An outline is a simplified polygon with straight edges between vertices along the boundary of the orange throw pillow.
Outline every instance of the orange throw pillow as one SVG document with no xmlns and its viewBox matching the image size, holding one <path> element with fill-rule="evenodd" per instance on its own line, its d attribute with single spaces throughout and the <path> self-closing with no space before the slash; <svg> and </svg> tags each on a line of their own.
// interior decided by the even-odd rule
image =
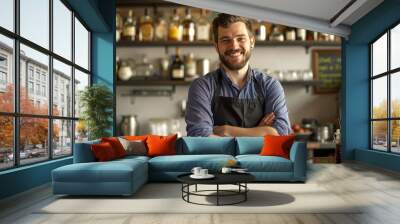
<svg viewBox="0 0 400 224">
<path fill-rule="evenodd" d="M 110 143 L 110 144 L 114 150 L 117 157 L 118 158 L 125 157 L 126 155 L 126 150 L 125 150 L 120 142 L 117 137 L 103 137 L 101 140 L 101 142 L 106 142 Z"/>
<path fill-rule="evenodd" d="M 113 148 L 111 144 L 107 142 L 103 142 L 98 144 L 93 144 L 91 145 L 91 149 L 96 159 L 96 160 L 101 162 L 103 161 L 107 161 L 112 160 L 117 158 L 117 157 Z"/>
<path fill-rule="evenodd" d="M 290 149 L 295 139 L 295 135 L 281 136 L 277 136 L 267 135 L 265 136 L 264 137 L 264 144 L 262 149 L 260 155 L 265 156 L 278 156 L 283 157 L 289 159 L 290 155 Z"/>
<path fill-rule="evenodd" d="M 155 157 L 153 156 L 170 155 L 174 155 L 176 154 L 176 150 L 175 146 L 177 138 L 177 134 L 173 135 L 165 136 L 160 136 L 152 135 L 148 136 L 146 142 L 147 142 L 148 152 L 148 156 Z"/>
</svg>

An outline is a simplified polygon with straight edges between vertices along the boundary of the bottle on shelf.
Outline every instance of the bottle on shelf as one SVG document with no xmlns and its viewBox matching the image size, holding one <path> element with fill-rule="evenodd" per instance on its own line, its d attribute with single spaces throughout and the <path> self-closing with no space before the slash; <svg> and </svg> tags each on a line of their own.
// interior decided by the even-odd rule
<svg viewBox="0 0 400 224">
<path fill-rule="evenodd" d="M 211 26 L 209 21 L 207 18 L 207 12 L 205 9 L 201 9 L 201 13 L 200 17 L 197 22 L 196 27 L 196 40 L 199 41 L 210 41 L 210 31 Z"/>
<path fill-rule="evenodd" d="M 168 33 L 168 40 L 171 41 L 180 41 L 182 40 L 182 36 L 183 28 L 182 24 L 181 24 L 177 9 L 175 8 L 174 8 L 172 17 L 169 24 Z"/>
<path fill-rule="evenodd" d="M 184 64 L 180 56 L 180 48 L 176 48 L 176 53 L 173 59 L 171 66 L 171 79 L 178 80 L 183 80 L 184 78 Z"/>
<path fill-rule="evenodd" d="M 255 24 L 255 37 L 257 41 L 265 41 L 266 39 L 266 27 L 264 23 L 262 21 L 258 20 L 257 21 Z"/>
<path fill-rule="evenodd" d="M 286 41 L 295 41 L 296 39 L 296 32 L 294 28 L 288 27 L 288 29 L 286 29 L 285 36 Z"/>
<path fill-rule="evenodd" d="M 158 41 L 165 41 L 167 38 L 168 32 L 167 27 L 167 23 L 165 19 L 164 20 L 164 15 L 160 13 L 158 13 L 156 22 L 154 26 L 155 28 L 155 32 L 154 39 Z"/>
<path fill-rule="evenodd" d="M 121 36 L 121 17 L 118 11 L 116 14 L 116 42 L 118 42 L 120 40 Z"/>
<path fill-rule="evenodd" d="M 139 41 L 152 41 L 154 36 L 154 30 L 152 18 L 149 16 L 147 7 L 146 9 L 145 7 L 144 15 L 140 18 L 139 33 Z"/>
<path fill-rule="evenodd" d="M 274 24 L 272 32 L 270 36 L 270 40 L 273 41 L 282 41 L 283 43 L 284 39 L 284 36 L 279 26 L 275 25 Z"/>
<path fill-rule="evenodd" d="M 134 16 L 133 15 L 133 11 L 131 10 L 129 10 L 128 15 L 125 19 L 123 26 L 123 30 L 122 35 L 124 40 L 135 41 L 136 35 L 136 20 Z"/>
<path fill-rule="evenodd" d="M 297 28 L 296 31 L 296 40 L 303 41 L 307 40 L 306 39 L 306 30 L 302 28 Z"/>
<path fill-rule="evenodd" d="M 309 41 L 319 41 L 319 36 L 318 32 L 312 31 L 307 31 L 306 40 Z"/>
<path fill-rule="evenodd" d="M 183 33 L 182 37 L 184 41 L 186 41 L 193 42 L 195 37 L 195 24 L 192 18 L 191 12 L 190 8 L 186 8 L 185 13 L 185 17 L 182 23 L 183 23 Z"/>
<path fill-rule="evenodd" d="M 196 61 L 194 57 L 194 55 L 191 51 L 185 58 L 185 63 L 184 67 L 185 71 L 184 77 L 185 75 L 185 80 L 186 78 L 190 79 L 198 77 L 197 76 L 196 65 Z"/>
</svg>

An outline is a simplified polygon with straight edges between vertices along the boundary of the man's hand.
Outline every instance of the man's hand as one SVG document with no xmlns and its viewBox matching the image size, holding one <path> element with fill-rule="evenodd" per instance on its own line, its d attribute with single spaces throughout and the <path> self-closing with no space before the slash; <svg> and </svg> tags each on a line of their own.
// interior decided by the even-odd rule
<svg viewBox="0 0 400 224">
<path fill-rule="evenodd" d="M 225 137 L 232 136 L 230 132 L 230 127 L 231 127 L 233 126 L 226 125 L 223 125 L 219 126 L 214 126 L 213 129 L 213 134 L 218 136 Z"/>
<path fill-rule="evenodd" d="M 258 126 L 272 126 L 272 125 L 274 122 L 275 116 L 273 112 L 272 112 L 268 114 L 263 117 L 259 123 Z"/>
</svg>

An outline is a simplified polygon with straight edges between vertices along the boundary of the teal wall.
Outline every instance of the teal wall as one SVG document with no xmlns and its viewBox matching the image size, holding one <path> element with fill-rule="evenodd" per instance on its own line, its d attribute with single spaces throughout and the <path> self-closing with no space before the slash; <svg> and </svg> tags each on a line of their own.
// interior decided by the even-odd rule
<svg viewBox="0 0 400 224">
<path fill-rule="evenodd" d="M 92 46 L 92 63 L 91 67 L 93 75 L 92 79 L 93 83 L 104 83 L 115 93 L 114 63 L 115 53 L 114 41 L 115 7 L 115 0 L 66 0 L 79 15 L 92 32 L 92 36 L 91 40 Z M 30 165 L 10 170 L 0 172 L 0 199 L 22 192 L 47 183 L 51 181 L 51 171 L 56 168 L 62 166 L 72 163 L 72 157 L 50 161 L 38 164 Z M 114 108 L 113 127 L 110 127 L 110 132 L 113 133 L 115 129 L 115 110 Z M 115 105 L 115 96 L 114 103 Z"/>
<path fill-rule="evenodd" d="M 369 107 L 370 103 L 369 92 L 369 43 L 371 42 L 393 25 L 400 22 L 400 0 L 386 0 L 351 27 L 351 34 L 348 40 L 342 44 L 343 56 L 343 101 L 342 105 L 343 129 L 343 159 L 348 160 L 355 160 L 382 167 L 388 169 L 399 170 L 400 164 L 400 157 L 395 155 L 388 155 L 385 153 L 369 150 L 369 143 L 370 126 L 369 121 Z"/>
<path fill-rule="evenodd" d="M 112 31 L 115 30 L 115 19 L 116 15 L 115 2 L 114 0 L 110 0 L 106 1 L 103 0 L 98 2 L 98 7 L 110 31 L 106 32 L 92 32 L 92 61 L 93 83 L 101 83 L 106 85 L 112 90 L 114 97 L 113 125 L 109 130 L 110 134 L 115 136 L 116 132 L 116 86 L 113 84 L 116 82 L 115 69 L 115 32 Z"/>
</svg>

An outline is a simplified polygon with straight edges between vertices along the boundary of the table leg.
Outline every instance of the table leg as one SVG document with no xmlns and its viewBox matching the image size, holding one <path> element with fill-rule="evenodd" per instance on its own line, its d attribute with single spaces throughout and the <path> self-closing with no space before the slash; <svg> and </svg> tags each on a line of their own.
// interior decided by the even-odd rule
<svg viewBox="0 0 400 224">
<path fill-rule="evenodd" d="M 247 185 L 247 181 L 245 184 L 245 201 L 247 201 L 247 191 L 248 193 Z"/>
<path fill-rule="evenodd" d="M 198 191 L 197 186 L 197 184 L 195 184 L 195 192 L 197 192 Z"/>
<path fill-rule="evenodd" d="M 217 206 L 219 206 L 219 184 L 217 184 Z"/>
</svg>

